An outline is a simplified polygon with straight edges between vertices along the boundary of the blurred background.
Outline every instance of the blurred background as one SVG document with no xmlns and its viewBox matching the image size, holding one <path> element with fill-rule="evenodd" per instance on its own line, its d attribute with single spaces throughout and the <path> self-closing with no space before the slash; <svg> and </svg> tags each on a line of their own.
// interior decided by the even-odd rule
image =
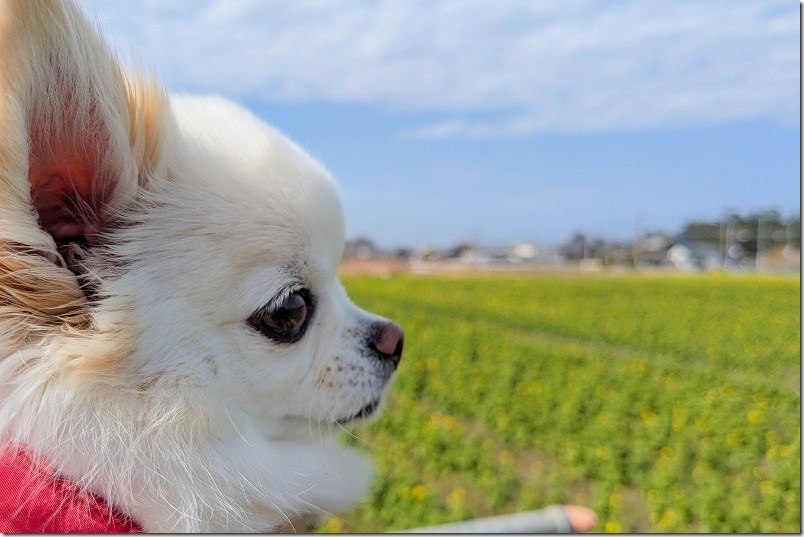
<svg viewBox="0 0 804 537">
<path fill-rule="evenodd" d="M 493 0 L 320 1 L 220 0 L 80 0 L 128 64 L 161 77 L 170 92 L 218 93 L 238 101 L 294 139 L 328 167 L 341 185 L 348 239 L 343 282 L 356 304 L 399 321 L 406 329 L 405 352 L 381 418 L 341 437 L 371 455 L 377 472 L 367 499 L 348 513 L 327 513 L 307 529 L 335 532 L 390 531 L 567 503 L 590 506 L 600 518 L 595 532 L 801 532 L 800 369 L 800 7 L 787 0 Z"/>
<path fill-rule="evenodd" d="M 557 262 L 590 258 L 613 264 L 668 264 L 682 268 L 724 266 L 798 270 L 800 234 L 799 125 L 799 6 L 785 0 L 678 0 L 671 2 L 572 0 L 424 1 L 121 0 L 80 1 L 124 58 L 161 78 L 171 92 L 216 93 L 235 99 L 293 138 L 327 166 L 341 185 L 349 238 L 363 245 L 362 255 L 390 254 L 403 259 L 471 256 L 471 262 Z"/>
</svg>

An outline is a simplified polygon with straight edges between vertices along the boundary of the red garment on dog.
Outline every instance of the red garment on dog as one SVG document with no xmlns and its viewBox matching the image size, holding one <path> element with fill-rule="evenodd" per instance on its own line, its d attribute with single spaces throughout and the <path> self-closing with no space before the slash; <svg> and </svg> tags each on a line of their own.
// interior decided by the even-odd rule
<svg viewBox="0 0 804 537">
<path fill-rule="evenodd" d="M 74 484 L 60 477 L 43 461 L 33 462 L 30 454 L 24 450 L 7 450 L 0 455 L 0 532 L 7 533 L 143 533 L 139 525 L 97 496 L 81 490 Z"/>
</svg>

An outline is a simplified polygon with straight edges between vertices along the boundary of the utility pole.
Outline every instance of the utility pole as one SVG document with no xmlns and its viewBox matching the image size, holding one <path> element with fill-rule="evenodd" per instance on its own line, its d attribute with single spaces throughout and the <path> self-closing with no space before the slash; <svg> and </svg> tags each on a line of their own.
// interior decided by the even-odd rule
<svg viewBox="0 0 804 537">
<path fill-rule="evenodd" d="M 759 212 L 757 216 L 757 230 L 755 262 L 755 271 L 760 272 L 764 267 L 764 261 L 762 258 L 762 249 L 763 227 L 763 213 Z"/>
<path fill-rule="evenodd" d="M 635 220 L 634 233 L 634 237 L 632 245 L 632 258 L 635 269 L 639 267 L 638 258 L 640 243 L 643 237 L 644 231 L 644 217 L 638 215 Z"/>
</svg>

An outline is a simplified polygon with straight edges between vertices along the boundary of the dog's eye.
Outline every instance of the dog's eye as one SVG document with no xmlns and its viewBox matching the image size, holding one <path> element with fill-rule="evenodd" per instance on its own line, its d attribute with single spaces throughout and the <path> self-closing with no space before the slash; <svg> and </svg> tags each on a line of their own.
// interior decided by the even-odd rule
<svg viewBox="0 0 804 537">
<path fill-rule="evenodd" d="M 269 338 L 282 343 L 292 343 L 299 340 L 303 336 L 312 312 L 312 301 L 310 293 L 306 290 L 300 290 L 290 294 L 278 304 L 273 304 L 256 312 L 249 319 L 249 324 Z"/>
</svg>

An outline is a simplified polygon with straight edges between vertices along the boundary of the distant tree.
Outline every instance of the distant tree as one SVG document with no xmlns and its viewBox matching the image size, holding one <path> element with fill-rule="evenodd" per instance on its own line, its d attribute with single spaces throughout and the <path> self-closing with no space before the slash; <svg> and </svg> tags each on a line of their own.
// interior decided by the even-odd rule
<svg viewBox="0 0 804 537">
<path fill-rule="evenodd" d="M 577 261 L 582 259 L 585 257 L 587 246 L 587 237 L 582 232 L 577 232 L 572 235 L 569 241 L 562 249 L 565 258 L 572 261 Z"/>
<path fill-rule="evenodd" d="M 721 226 L 720 222 L 691 221 L 685 224 L 682 229 L 680 234 L 681 238 L 687 239 L 691 241 L 717 245 L 721 239 Z"/>
<path fill-rule="evenodd" d="M 773 210 L 760 211 L 744 215 L 734 212 L 728 214 L 723 219 L 711 221 L 696 220 L 685 223 L 680 233 L 679 238 L 701 243 L 715 245 L 727 251 L 738 252 L 740 258 L 751 257 L 755 256 L 759 248 L 764 250 L 778 245 L 787 243 L 800 242 L 801 232 L 800 215 L 787 219 L 783 218 L 778 210 Z"/>
</svg>

